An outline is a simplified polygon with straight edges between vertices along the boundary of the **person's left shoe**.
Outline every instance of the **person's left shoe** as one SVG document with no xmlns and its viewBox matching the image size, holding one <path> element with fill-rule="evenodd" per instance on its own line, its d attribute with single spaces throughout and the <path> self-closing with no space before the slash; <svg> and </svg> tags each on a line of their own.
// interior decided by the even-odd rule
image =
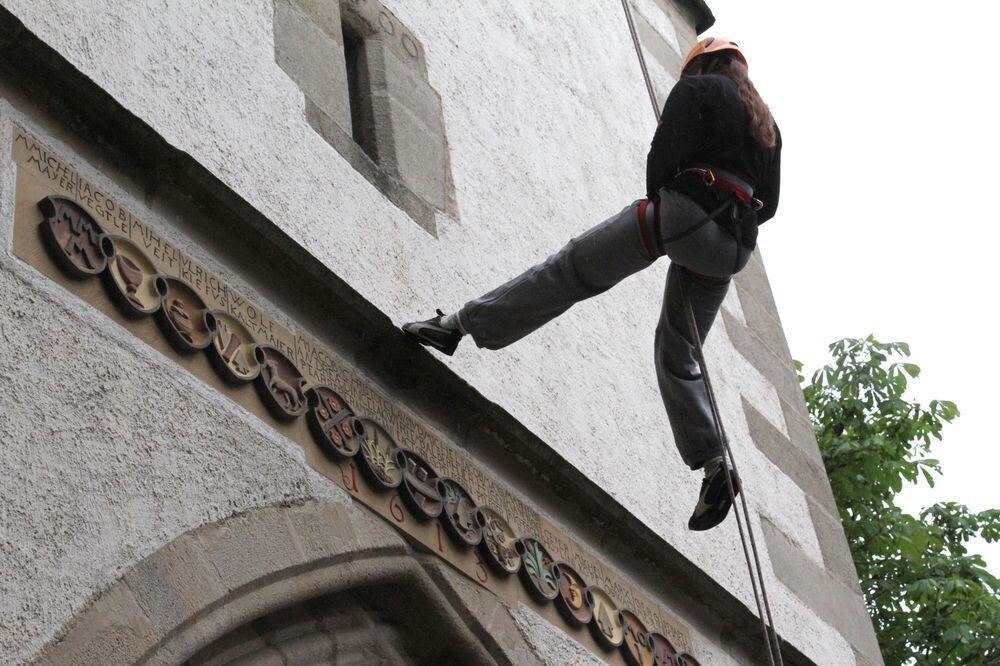
<svg viewBox="0 0 1000 666">
<path fill-rule="evenodd" d="M 740 482 L 735 470 L 727 464 L 725 458 L 721 456 L 710 460 L 705 464 L 705 477 L 702 484 L 697 504 L 688 524 L 689 529 L 695 531 L 702 531 L 710 529 L 723 522 L 727 515 L 735 497 L 740 491 Z M 727 466 L 731 477 L 733 488 L 733 494 L 731 497 L 726 475 Z"/>
<path fill-rule="evenodd" d="M 431 347 L 449 356 L 453 355 L 464 334 L 458 329 L 443 325 L 442 321 L 446 316 L 441 310 L 437 310 L 437 316 L 427 320 L 403 324 L 402 329 L 407 336 L 423 345 Z"/>
</svg>

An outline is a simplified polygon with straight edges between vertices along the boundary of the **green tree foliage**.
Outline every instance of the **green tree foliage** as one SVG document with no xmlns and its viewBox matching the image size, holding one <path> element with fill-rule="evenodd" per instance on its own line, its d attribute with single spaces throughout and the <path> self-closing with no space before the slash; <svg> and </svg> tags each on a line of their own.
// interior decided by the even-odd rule
<svg viewBox="0 0 1000 666">
<path fill-rule="evenodd" d="M 922 476 L 931 486 L 941 471 L 938 461 L 929 457 L 932 444 L 941 439 L 942 428 L 960 414 L 954 403 L 935 400 L 924 406 L 903 397 L 909 381 L 919 376 L 919 366 L 904 361 L 911 353 L 906 343 L 882 343 L 870 336 L 864 339 L 844 339 L 829 345 L 834 362 L 818 370 L 803 390 L 867 603 L 887 664 L 1000 664 L 1000 581 L 987 570 L 981 557 L 967 552 L 968 541 L 977 536 L 989 541 L 1000 541 L 1000 510 L 993 509 L 975 513 L 955 502 L 940 502 L 913 516 L 896 507 L 895 498 L 906 483 L 914 483 Z"/>
</svg>

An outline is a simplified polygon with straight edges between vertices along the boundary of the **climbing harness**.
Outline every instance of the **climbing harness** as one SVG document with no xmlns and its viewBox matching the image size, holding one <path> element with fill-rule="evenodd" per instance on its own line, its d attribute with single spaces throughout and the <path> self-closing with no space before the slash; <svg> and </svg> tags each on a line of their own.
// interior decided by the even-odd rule
<svg viewBox="0 0 1000 666">
<path fill-rule="evenodd" d="M 709 376 L 703 348 L 694 313 L 685 284 L 689 272 L 684 270 L 684 278 L 679 281 L 681 294 L 687 314 L 689 328 L 708 396 L 717 434 L 723 445 L 726 459 L 723 466 L 725 470 L 727 486 L 731 499 L 760 622 L 771 666 L 783 666 L 780 638 L 774 628 L 774 624 L 753 529 L 746 499 L 746 487 L 744 482 L 743 492 L 739 493 L 740 505 L 736 504 L 736 494 L 733 483 L 733 474 L 738 475 L 735 459 L 721 419 L 718 405 Z M 660 112 L 627 0 L 621 0 L 633 42 L 656 119 L 660 123 Z M 713 186 L 727 180 L 733 188 L 739 179 L 728 173 L 720 179 L 720 170 L 709 168 L 701 168 L 701 174 L 707 185 Z M 732 191 L 733 196 L 714 212 L 694 226 L 700 227 L 724 211 L 727 206 L 733 208 L 735 203 L 744 194 L 750 199 L 749 205 L 756 206 L 751 189 L 748 194 L 744 189 L 742 195 Z M 662 242 L 670 242 L 677 237 L 672 237 Z M 689 229 L 680 235 L 686 235 L 693 230 Z M 740 506 L 744 514 L 741 518 Z M 694 171 L 700 167 L 691 167 Z M 744 532 L 744 520 L 747 526 Z"/>
</svg>

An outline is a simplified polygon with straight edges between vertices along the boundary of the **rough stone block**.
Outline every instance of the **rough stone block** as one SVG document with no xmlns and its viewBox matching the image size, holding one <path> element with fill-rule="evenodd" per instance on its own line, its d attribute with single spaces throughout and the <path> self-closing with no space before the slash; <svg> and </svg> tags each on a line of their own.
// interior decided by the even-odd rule
<svg viewBox="0 0 1000 666">
<path fill-rule="evenodd" d="M 125 575 L 124 581 L 159 634 L 165 635 L 213 601 L 223 596 L 225 592 L 216 572 L 208 560 L 197 539 L 189 535 L 183 535 L 143 560 Z"/>
<path fill-rule="evenodd" d="M 354 550 L 357 545 L 357 539 L 350 519 L 346 516 L 347 508 L 330 502 L 310 502 L 287 508 L 286 515 L 306 562 L 320 560 L 342 553 Z"/>
<path fill-rule="evenodd" d="M 659 62 L 664 69 L 675 76 L 679 76 L 682 59 L 673 48 L 649 23 L 644 15 L 640 12 L 634 11 L 633 16 L 642 47 Z M 666 100 L 662 97 L 658 99 L 661 103 Z"/>
<path fill-rule="evenodd" d="M 824 507 L 826 511 L 836 513 L 836 506 L 828 478 L 821 462 L 811 458 L 775 427 L 757 410 L 745 398 L 741 398 L 751 437 L 756 447 L 774 464 L 818 504 Z"/>
<path fill-rule="evenodd" d="M 258 510 L 250 513 L 232 517 L 223 523 L 207 526 L 198 533 L 199 542 L 208 559 L 217 572 L 222 584 L 227 591 L 234 590 L 289 567 L 304 563 L 305 559 L 298 546 L 298 541 L 293 536 L 292 526 L 285 518 L 286 508 L 278 506 Z"/>
<path fill-rule="evenodd" d="M 409 189 L 435 208 L 444 209 L 446 204 L 446 144 L 442 122 L 441 99 L 415 68 L 401 61 L 387 49 L 384 39 L 370 38 L 365 41 L 359 61 L 359 78 L 358 89 L 365 92 L 358 101 L 361 113 L 355 119 L 361 143 L 383 168 L 403 181 Z"/>
<path fill-rule="evenodd" d="M 809 419 L 808 414 L 802 406 L 804 402 L 791 403 L 781 398 L 780 402 L 790 440 L 809 456 L 817 460 L 822 460 L 812 423 Z"/>
<path fill-rule="evenodd" d="M 794 367 L 790 363 L 778 357 L 749 329 L 724 309 L 720 313 L 723 320 L 728 338 L 739 353 L 743 356 L 766 378 L 774 385 L 779 395 L 793 405 L 804 402 Z"/>
<path fill-rule="evenodd" d="M 842 524 L 837 513 L 831 514 L 811 497 L 807 497 L 807 501 L 824 562 L 828 571 L 858 594 L 862 594 L 857 573 L 849 547 L 845 537 Z"/>
<path fill-rule="evenodd" d="M 762 518 L 762 529 L 773 569 L 779 580 L 825 621 L 837 629 L 856 650 L 875 664 L 882 664 L 881 655 L 870 618 L 861 596 L 843 584 L 814 562 L 787 536 L 766 518 Z"/>
<path fill-rule="evenodd" d="M 290 2 L 286 0 L 279 0 L 275 5 L 274 24 L 276 61 L 282 68 L 299 86 L 306 97 L 322 110 L 349 134 L 352 130 L 351 112 L 346 61 L 339 26 L 339 11 L 333 10 L 337 17 L 328 16 L 313 5 L 337 6 L 337 2 L 319 3 Z M 305 15 L 300 8 L 304 4 L 314 9 Z M 324 17 L 320 22 L 315 19 L 314 13 Z M 336 26 L 336 39 L 330 32 Z"/>
<path fill-rule="evenodd" d="M 749 327 L 776 356 L 790 362 L 792 357 L 776 310 L 770 309 L 753 295 L 739 280 L 734 280 L 736 289 L 745 318 Z"/>
<path fill-rule="evenodd" d="M 330 37 L 342 45 L 344 43 L 340 2 L 336 0 L 278 0 L 281 4 L 287 2 L 305 17 L 314 23 Z"/>
<path fill-rule="evenodd" d="M 50 647 L 37 662 L 43 664 L 103 664 L 112 665 L 137 663 L 142 655 L 157 643 L 158 637 L 155 629 L 141 609 L 132 593 L 127 586 L 118 584 L 114 586 L 99 598 L 88 611 L 80 614 L 80 620 L 72 626 L 64 638 Z"/>
<path fill-rule="evenodd" d="M 742 289 L 754 297 L 767 311 L 778 312 L 777 308 L 763 262 L 759 246 L 751 256 L 750 260 L 741 272 L 733 280 L 740 284 Z"/>
<path fill-rule="evenodd" d="M 413 192 L 429 204 L 442 211 L 446 205 L 446 156 L 447 146 L 443 133 L 426 124 L 404 105 L 390 97 L 396 168 L 399 176 Z"/>
</svg>

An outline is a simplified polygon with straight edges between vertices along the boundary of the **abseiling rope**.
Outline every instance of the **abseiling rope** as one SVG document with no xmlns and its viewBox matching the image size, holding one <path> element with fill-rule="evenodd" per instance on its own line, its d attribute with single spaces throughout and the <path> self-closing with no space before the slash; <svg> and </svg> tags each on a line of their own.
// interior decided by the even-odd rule
<svg viewBox="0 0 1000 666">
<path fill-rule="evenodd" d="M 717 434 L 723 444 L 727 459 L 724 463 L 727 485 L 735 516 L 760 622 L 771 665 L 783 666 L 779 636 L 775 630 L 758 551 L 746 500 L 746 486 L 739 495 L 740 504 L 736 503 L 736 495 L 728 463 L 732 464 L 733 472 L 738 473 L 735 459 L 720 416 L 718 405 L 710 379 L 695 316 L 689 299 L 685 282 L 686 277 L 682 277 L 679 283 L 688 318 L 688 323 L 708 396 Z M 660 123 L 660 111 L 627 0 L 621 0 L 630 32 L 657 123 Z M 744 531 L 744 517 L 751 549 L 747 548 L 747 536 Z M 753 563 L 751 563 L 750 549 L 753 555 Z M 740 505 L 743 511 L 742 519 L 740 513 Z"/>
</svg>

